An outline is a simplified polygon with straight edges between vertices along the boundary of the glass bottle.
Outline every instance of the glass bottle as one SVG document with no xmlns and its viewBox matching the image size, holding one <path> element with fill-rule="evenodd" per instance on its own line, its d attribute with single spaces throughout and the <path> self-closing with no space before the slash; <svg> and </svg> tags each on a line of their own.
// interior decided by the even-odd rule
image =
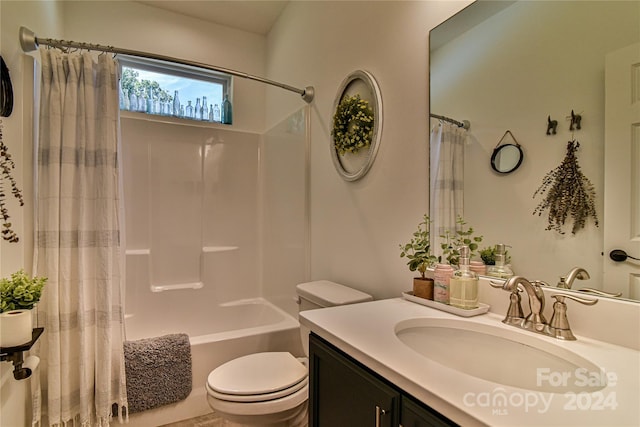
<svg viewBox="0 0 640 427">
<path fill-rule="evenodd" d="M 178 90 L 174 90 L 173 107 L 173 111 L 172 109 L 173 116 L 177 116 L 175 117 L 181 116 L 180 111 L 181 106 L 180 105 L 179 94 Z"/>
<path fill-rule="evenodd" d="M 487 275 L 494 277 L 503 278 L 507 278 L 513 276 L 514 273 L 508 265 L 506 265 L 506 246 L 503 244 L 497 244 L 495 252 L 495 265 L 490 265 L 487 270 Z"/>
<path fill-rule="evenodd" d="M 138 109 L 138 102 L 137 97 L 133 90 L 131 90 L 130 97 L 130 111 L 137 111 Z"/>
<path fill-rule="evenodd" d="M 148 91 L 146 106 L 146 112 L 150 114 L 153 114 L 154 112 L 153 97 L 151 88 L 149 88 Z"/>
<path fill-rule="evenodd" d="M 141 112 L 146 112 L 146 106 L 147 100 L 146 95 L 143 90 L 143 92 L 142 93 L 138 95 L 138 111 Z"/>
<path fill-rule="evenodd" d="M 194 113 L 192 117 L 192 118 L 197 119 L 201 118 L 201 109 L 200 98 L 197 98 L 196 101 Z"/>
<path fill-rule="evenodd" d="M 213 121 L 217 122 L 221 122 L 221 112 L 219 107 L 218 104 L 215 104 L 213 108 Z"/>
<path fill-rule="evenodd" d="M 222 105 L 221 118 L 222 123 L 227 124 L 232 124 L 233 115 L 232 112 L 232 107 L 231 103 L 228 98 L 228 95 L 225 94 L 225 97 Z"/>
<path fill-rule="evenodd" d="M 214 105 L 210 104 L 208 116 L 208 120 L 211 122 L 215 121 L 214 120 L 214 111 L 213 106 Z"/>
<path fill-rule="evenodd" d="M 191 100 L 189 100 L 187 105 L 186 108 L 186 117 L 191 118 L 193 118 L 193 107 L 191 104 Z"/>
<path fill-rule="evenodd" d="M 123 105 L 121 109 L 128 110 L 130 110 L 130 99 L 126 92 L 123 92 Z"/>
<path fill-rule="evenodd" d="M 464 309 L 473 309 L 478 307 L 478 278 L 477 274 L 469 269 L 469 259 L 470 251 L 467 245 L 459 248 L 460 255 L 459 270 L 455 271 L 450 280 L 449 301 L 450 305 Z"/>
<path fill-rule="evenodd" d="M 207 120 L 208 118 L 208 111 L 207 100 L 206 96 L 203 96 L 202 101 L 202 105 L 201 107 L 199 119 L 202 120 Z"/>
<path fill-rule="evenodd" d="M 125 104 L 125 100 L 126 98 L 122 89 L 121 85 L 119 85 L 119 109 L 121 110 L 126 109 Z"/>
</svg>

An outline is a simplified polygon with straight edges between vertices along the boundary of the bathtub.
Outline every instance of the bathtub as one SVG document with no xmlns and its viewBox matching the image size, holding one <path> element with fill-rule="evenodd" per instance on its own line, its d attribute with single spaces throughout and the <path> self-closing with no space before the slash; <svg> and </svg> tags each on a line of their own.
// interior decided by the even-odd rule
<svg viewBox="0 0 640 427">
<path fill-rule="evenodd" d="M 187 333 L 190 338 L 192 357 L 193 389 L 187 399 L 177 403 L 130 415 L 128 427 L 142 427 L 157 426 L 206 414 L 211 412 L 206 399 L 205 383 L 209 372 L 224 363 L 239 356 L 265 351 L 288 351 L 298 356 L 303 354 L 300 337 L 298 321 L 281 309 L 262 298 L 240 300 L 211 307 L 204 311 L 196 307 L 203 303 L 199 300 L 193 301 L 188 310 L 179 310 L 175 312 L 165 312 L 151 320 L 151 316 L 127 315 L 125 321 L 128 341 L 174 333 Z M 206 313 L 206 318 L 191 323 L 189 313 Z"/>
</svg>

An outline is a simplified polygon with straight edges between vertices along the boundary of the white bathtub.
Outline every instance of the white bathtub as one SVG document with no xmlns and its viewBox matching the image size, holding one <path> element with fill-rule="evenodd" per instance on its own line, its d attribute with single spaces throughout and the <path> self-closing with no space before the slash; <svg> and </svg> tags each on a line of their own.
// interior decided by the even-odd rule
<svg viewBox="0 0 640 427">
<path fill-rule="evenodd" d="M 191 313 L 200 313 L 196 322 L 193 316 L 186 316 L 182 309 L 178 320 L 173 312 L 165 312 L 151 320 L 128 315 L 126 321 L 127 339 L 134 340 L 172 333 L 187 333 L 190 338 L 192 357 L 193 379 L 193 389 L 188 398 L 183 401 L 140 413 L 132 414 L 129 418 L 129 427 L 144 427 L 157 426 L 206 414 L 212 412 L 207 403 L 204 385 L 209 372 L 227 361 L 243 355 L 264 351 L 288 351 L 295 355 L 302 355 L 298 321 L 276 306 L 261 298 L 255 298 L 209 307 L 202 319 L 203 312 L 195 307 Z M 194 301 L 193 306 L 201 305 L 198 301 Z"/>
</svg>

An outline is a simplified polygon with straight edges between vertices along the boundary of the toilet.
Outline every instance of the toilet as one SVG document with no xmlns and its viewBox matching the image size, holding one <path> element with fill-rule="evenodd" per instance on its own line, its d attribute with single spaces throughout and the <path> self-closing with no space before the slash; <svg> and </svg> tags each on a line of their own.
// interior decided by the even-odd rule
<svg viewBox="0 0 640 427">
<path fill-rule="evenodd" d="M 242 425 L 280 427 L 307 426 L 308 371 L 306 358 L 298 358 L 287 352 L 263 352 L 240 357 L 232 360 L 213 370 L 209 375 L 206 383 L 207 399 L 210 407 L 226 421 L 232 425 Z M 296 288 L 299 311 L 364 302 L 373 299 L 370 295 L 330 281 L 322 280 L 298 284 Z M 305 355 L 308 356 L 308 329 L 301 326 L 301 336 Z"/>
</svg>

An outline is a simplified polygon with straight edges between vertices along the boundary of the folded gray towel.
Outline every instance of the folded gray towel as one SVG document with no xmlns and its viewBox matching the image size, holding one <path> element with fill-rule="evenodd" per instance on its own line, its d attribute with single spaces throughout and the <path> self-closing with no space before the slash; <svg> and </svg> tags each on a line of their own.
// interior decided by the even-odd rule
<svg viewBox="0 0 640 427">
<path fill-rule="evenodd" d="M 164 336 L 125 342 L 124 349 L 128 405 L 129 413 L 139 412 L 185 399 L 190 393 L 192 389 L 192 365 L 189 338 L 187 334 L 172 334 Z"/>
</svg>

